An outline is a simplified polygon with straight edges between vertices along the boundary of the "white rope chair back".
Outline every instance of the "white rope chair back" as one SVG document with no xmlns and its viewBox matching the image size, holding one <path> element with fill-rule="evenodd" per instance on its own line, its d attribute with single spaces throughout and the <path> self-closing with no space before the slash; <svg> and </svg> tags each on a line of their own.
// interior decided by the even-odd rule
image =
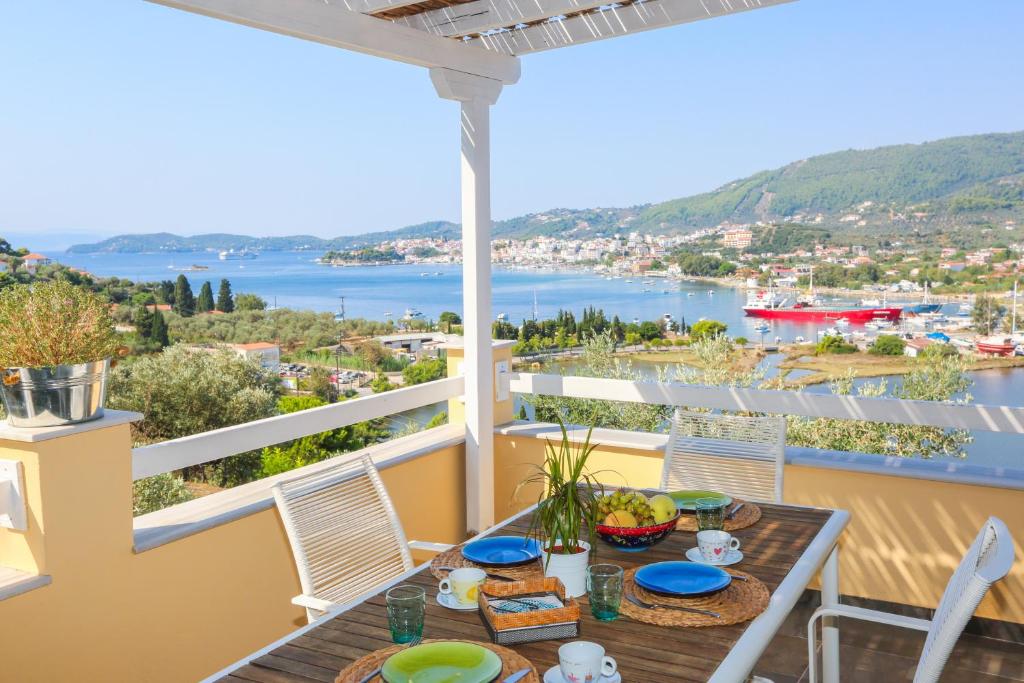
<svg viewBox="0 0 1024 683">
<path fill-rule="evenodd" d="M 745 416 L 695 413 L 676 408 L 664 461 L 661 488 L 668 490 L 714 490 L 747 500 L 782 502 L 786 425 L 784 417 L 766 416 Z"/>
<path fill-rule="evenodd" d="M 958 639 L 992 584 L 1006 576 L 1014 561 L 1013 540 L 1005 524 L 997 518 L 991 516 L 986 522 L 964 557 L 948 584 L 933 618 L 914 678 L 914 683 L 931 683 L 939 680 L 942 671 Z"/>
<path fill-rule="evenodd" d="M 275 485 L 273 491 L 294 555 L 304 594 L 339 604 L 352 600 L 413 567 L 413 563 L 403 529 L 380 477 L 370 458 L 363 457 L 308 475 Z"/>
</svg>

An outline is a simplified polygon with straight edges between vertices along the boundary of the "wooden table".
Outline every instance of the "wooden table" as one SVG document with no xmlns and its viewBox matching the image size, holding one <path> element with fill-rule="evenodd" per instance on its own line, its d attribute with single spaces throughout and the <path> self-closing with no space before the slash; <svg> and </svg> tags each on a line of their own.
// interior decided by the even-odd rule
<svg viewBox="0 0 1024 683">
<path fill-rule="evenodd" d="M 733 533 L 741 540 L 744 560 L 735 567 L 760 578 L 773 593 L 769 608 L 753 621 L 731 626 L 699 628 L 661 627 L 635 622 L 625 618 L 605 623 L 593 620 L 585 604 L 581 638 L 601 643 L 616 660 L 625 683 L 673 681 L 743 682 L 812 578 L 822 569 L 822 599 L 825 604 L 838 602 L 836 542 L 849 517 L 847 512 L 762 504 L 763 518 L 752 527 Z M 298 683 L 317 681 L 332 683 L 338 672 L 359 657 L 391 644 L 383 594 L 390 585 L 406 581 L 427 588 L 428 600 L 424 637 L 487 640 L 478 612 L 451 611 L 436 604 L 437 582 L 424 564 L 368 597 L 345 606 L 245 659 L 211 679 L 231 682 Z M 657 561 L 682 559 L 685 550 L 696 545 L 694 533 L 677 531 L 656 547 L 644 553 L 621 553 L 599 542 L 598 561 L 615 563 L 628 568 Z M 557 648 L 565 641 L 546 641 L 513 647 L 532 662 L 540 674 L 558 663 Z M 827 624 L 823 639 L 825 681 L 838 674 L 838 630 Z M 525 534 L 529 525 L 529 510 L 487 533 Z"/>
</svg>

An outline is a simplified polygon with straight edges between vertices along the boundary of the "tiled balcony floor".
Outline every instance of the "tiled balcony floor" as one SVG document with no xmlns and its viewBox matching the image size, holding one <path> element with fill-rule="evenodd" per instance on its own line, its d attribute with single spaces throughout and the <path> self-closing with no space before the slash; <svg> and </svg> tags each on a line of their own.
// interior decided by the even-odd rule
<svg viewBox="0 0 1024 683">
<path fill-rule="evenodd" d="M 925 639 L 925 633 L 881 625 L 844 619 L 840 623 L 840 651 L 841 679 L 844 683 L 882 683 L 911 681 L 918 657 Z M 980 621 L 969 626 L 950 658 L 941 681 L 945 683 L 1005 683 L 1011 681 L 1024 681 L 1024 627 Z M 755 673 L 771 679 L 776 683 L 802 683 L 808 681 L 806 623 L 819 602 L 818 593 L 807 591 L 758 664 Z M 892 606 L 844 598 L 844 603 L 902 613 L 917 617 L 930 618 L 930 611 L 909 607 L 896 608 Z"/>
</svg>

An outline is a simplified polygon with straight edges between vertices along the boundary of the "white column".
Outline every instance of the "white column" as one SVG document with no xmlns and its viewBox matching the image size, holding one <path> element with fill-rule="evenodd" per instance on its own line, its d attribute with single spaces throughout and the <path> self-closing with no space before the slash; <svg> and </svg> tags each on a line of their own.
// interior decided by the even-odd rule
<svg viewBox="0 0 1024 683">
<path fill-rule="evenodd" d="M 493 445 L 494 415 L 494 377 L 491 344 L 491 273 L 490 250 L 491 223 L 490 202 L 490 146 L 489 109 L 496 102 L 502 87 L 501 82 L 446 69 L 435 68 L 429 73 L 440 97 L 459 101 L 461 112 L 461 212 L 462 220 L 464 335 L 467 524 L 469 533 L 474 534 L 494 525 L 494 458 Z"/>
<path fill-rule="evenodd" d="M 824 683 L 838 683 L 840 670 L 839 661 L 839 635 L 838 618 L 833 616 L 824 616 L 822 620 L 822 679 Z M 838 545 L 829 553 L 821 572 L 821 605 L 826 608 L 840 605 Z"/>
</svg>

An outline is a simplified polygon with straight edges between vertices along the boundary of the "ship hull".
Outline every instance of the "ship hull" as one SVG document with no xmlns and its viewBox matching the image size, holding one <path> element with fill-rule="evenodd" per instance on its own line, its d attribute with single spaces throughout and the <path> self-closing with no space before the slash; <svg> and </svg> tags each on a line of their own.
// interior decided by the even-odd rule
<svg viewBox="0 0 1024 683">
<path fill-rule="evenodd" d="M 1011 343 L 1005 343 L 977 341 L 976 348 L 979 353 L 1005 357 L 1013 356 L 1015 352 L 1015 346 Z"/>
<path fill-rule="evenodd" d="M 770 308 L 744 307 L 744 311 L 747 316 L 767 319 L 814 323 L 825 322 L 835 322 L 844 317 L 852 324 L 863 324 L 876 320 L 885 320 L 896 323 L 902 312 L 902 308 L 895 307 L 845 309 L 829 309 L 808 307 L 804 308 Z"/>
<path fill-rule="evenodd" d="M 927 314 L 939 312 L 943 304 L 940 304 L 923 303 L 910 306 L 905 309 L 905 313 L 918 314 Z"/>
</svg>

